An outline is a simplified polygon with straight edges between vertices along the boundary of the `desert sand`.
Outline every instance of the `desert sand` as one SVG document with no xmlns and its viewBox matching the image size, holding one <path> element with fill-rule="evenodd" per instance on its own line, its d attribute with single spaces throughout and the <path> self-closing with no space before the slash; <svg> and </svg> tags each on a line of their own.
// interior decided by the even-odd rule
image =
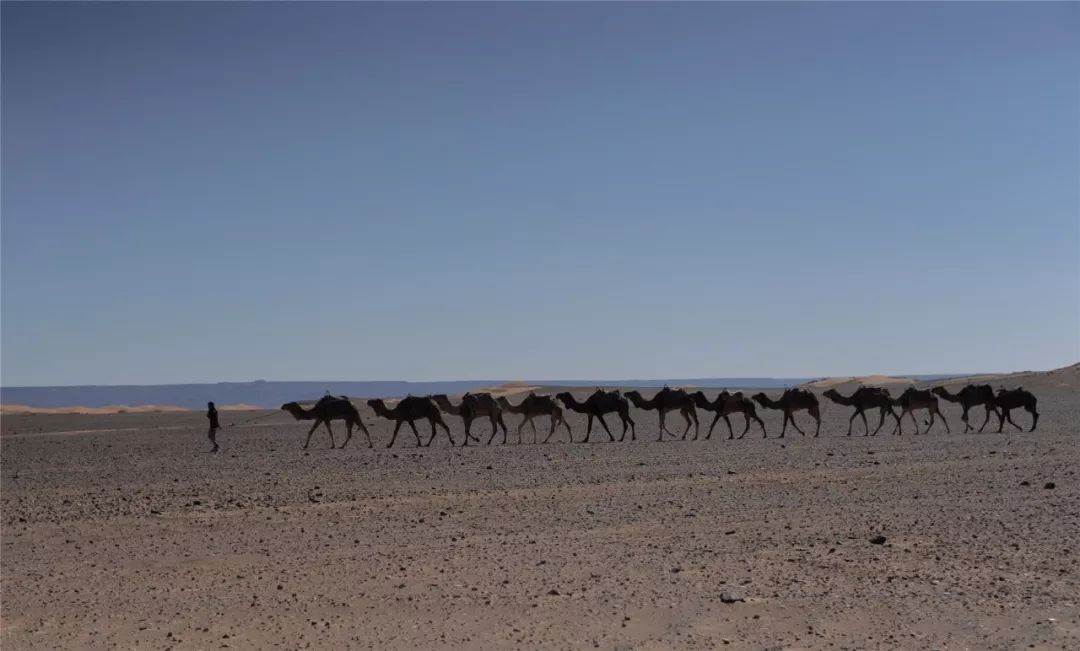
<svg viewBox="0 0 1080 651">
<path fill-rule="evenodd" d="M 942 404 L 954 433 L 889 435 L 844 437 L 849 410 L 825 402 L 822 437 L 778 437 L 780 413 L 761 409 L 771 437 L 728 440 L 722 422 L 711 440 L 657 442 L 657 414 L 635 411 L 637 441 L 611 445 L 601 429 L 590 444 L 532 443 L 451 449 L 441 433 L 430 448 L 418 449 L 407 427 L 394 450 L 384 448 L 393 426 L 361 407 L 377 447 L 369 449 L 355 436 L 347 449 L 332 450 L 323 431 L 306 452 L 300 448 L 308 426 L 278 411 L 243 425 L 254 414 L 223 415 L 222 453 L 210 454 L 201 412 L 4 416 L 1 426 L 2 600 L 0 644 L 4 649 L 250 649 L 254 648 L 483 649 L 1080 649 L 1080 392 L 1056 376 L 1035 387 L 1043 417 L 1036 432 L 963 434 L 956 405 Z M 584 437 L 584 417 L 569 415 L 576 439 Z M 446 416 L 457 441 L 463 436 L 460 418 Z M 512 441 L 519 416 L 507 415 Z"/>
</svg>

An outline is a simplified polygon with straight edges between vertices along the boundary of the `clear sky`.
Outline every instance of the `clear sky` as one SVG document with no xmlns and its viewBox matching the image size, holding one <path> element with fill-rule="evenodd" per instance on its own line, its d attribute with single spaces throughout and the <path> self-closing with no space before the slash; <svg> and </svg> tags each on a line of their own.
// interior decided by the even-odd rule
<svg viewBox="0 0 1080 651">
<path fill-rule="evenodd" d="M 181 3 L 2 3 L 2 380 L 3 384 L 154 383 L 265 379 L 546 379 L 918 373 L 1047 369 L 1080 360 L 1080 3 L 523 4 Z"/>
</svg>

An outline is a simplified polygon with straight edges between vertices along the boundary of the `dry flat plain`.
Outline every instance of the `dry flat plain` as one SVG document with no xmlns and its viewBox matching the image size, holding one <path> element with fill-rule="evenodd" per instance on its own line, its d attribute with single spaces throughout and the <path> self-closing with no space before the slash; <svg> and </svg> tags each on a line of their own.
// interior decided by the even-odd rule
<svg viewBox="0 0 1080 651">
<path fill-rule="evenodd" d="M 684 649 L 1079 649 L 1080 640 L 1080 395 L 1070 383 L 1052 382 L 1035 390 L 1044 416 L 1035 433 L 962 434 L 956 405 L 942 405 L 954 433 L 889 435 L 845 437 L 848 409 L 826 403 L 822 436 L 778 438 L 779 412 L 761 410 L 771 438 L 752 430 L 745 440 L 728 441 L 722 423 L 711 441 L 657 442 L 656 412 L 633 411 L 639 434 L 635 443 L 610 444 L 602 433 L 589 445 L 550 444 L 450 448 L 443 434 L 422 450 L 407 429 L 387 451 L 391 425 L 362 408 L 377 445 L 371 451 L 356 437 L 346 450 L 329 450 L 325 432 L 315 435 L 310 451 L 300 449 L 307 426 L 279 412 L 221 431 L 222 453 L 209 455 L 202 413 L 7 416 L 2 425 L 2 601 L 0 645 L 7 649 L 431 648 Z M 222 424 L 243 421 L 256 413 L 225 413 Z M 583 437 L 583 417 L 570 416 L 576 438 Z M 463 434 L 459 418 L 446 416 L 456 438 Z"/>
</svg>

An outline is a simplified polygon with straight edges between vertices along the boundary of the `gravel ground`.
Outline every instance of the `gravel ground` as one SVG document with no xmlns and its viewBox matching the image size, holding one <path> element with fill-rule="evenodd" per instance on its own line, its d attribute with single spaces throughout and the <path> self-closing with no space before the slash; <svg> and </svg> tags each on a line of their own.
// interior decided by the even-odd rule
<svg viewBox="0 0 1080 651">
<path fill-rule="evenodd" d="M 1080 649 L 1080 442 L 1080 392 L 1065 388 L 1037 392 L 1043 417 L 1036 433 L 962 434 L 956 405 L 942 404 L 954 433 L 891 436 L 889 423 L 877 437 L 846 436 L 848 409 L 825 404 L 822 436 L 778 438 L 780 412 L 761 410 L 771 437 L 728 441 L 722 422 L 712 440 L 656 442 L 657 414 L 634 411 L 638 441 L 612 445 L 601 432 L 589 446 L 558 443 L 452 448 L 441 434 L 431 448 L 418 449 L 407 428 L 388 451 L 391 426 L 362 407 L 377 447 L 355 437 L 347 449 L 330 450 L 325 432 L 316 433 L 310 450 L 300 450 L 307 427 L 279 412 L 221 431 L 222 453 L 209 455 L 203 414 L 121 414 L 110 416 L 11 416 L 2 422 L 2 601 L 0 643 L 5 649 L 68 648 L 208 649 L 237 648 L 869 649 Z M 226 413 L 223 425 L 250 419 L 255 413 Z M 570 416 L 576 439 L 582 438 L 584 418 Z M 446 415 L 456 439 L 463 435 L 460 419 Z M 476 427 L 486 442 L 487 422 Z"/>
</svg>

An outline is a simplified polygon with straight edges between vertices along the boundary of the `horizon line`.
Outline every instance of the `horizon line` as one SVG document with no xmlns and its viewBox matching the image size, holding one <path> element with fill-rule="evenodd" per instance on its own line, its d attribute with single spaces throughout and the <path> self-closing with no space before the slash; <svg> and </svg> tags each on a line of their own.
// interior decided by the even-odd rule
<svg viewBox="0 0 1080 651">
<path fill-rule="evenodd" d="M 958 377 L 1051 371 L 1056 369 L 1041 370 L 1027 369 L 1022 371 L 992 371 L 937 373 L 880 373 L 813 375 L 745 375 L 680 377 L 676 376 L 634 377 L 611 379 L 586 378 L 530 379 L 421 379 L 417 380 L 387 379 L 286 380 L 278 379 L 265 379 L 210 381 L 194 381 L 151 383 L 124 383 L 32 385 L 0 385 L 0 389 L 39 389 L 95 387 L 136 387 L 276 383 L 402 383 L 407 384 L 469 382 L 506 384 L 513 383 L 526 383 L 542 385 L 556 385 L 567 382 L 581 382 L 614 385 L 629 382 L 717 380 L 742 379 L 763 380 L 815 380 L 847 377 L 854 378 L 874 376 L 897 377 Z"/>
</svg>

